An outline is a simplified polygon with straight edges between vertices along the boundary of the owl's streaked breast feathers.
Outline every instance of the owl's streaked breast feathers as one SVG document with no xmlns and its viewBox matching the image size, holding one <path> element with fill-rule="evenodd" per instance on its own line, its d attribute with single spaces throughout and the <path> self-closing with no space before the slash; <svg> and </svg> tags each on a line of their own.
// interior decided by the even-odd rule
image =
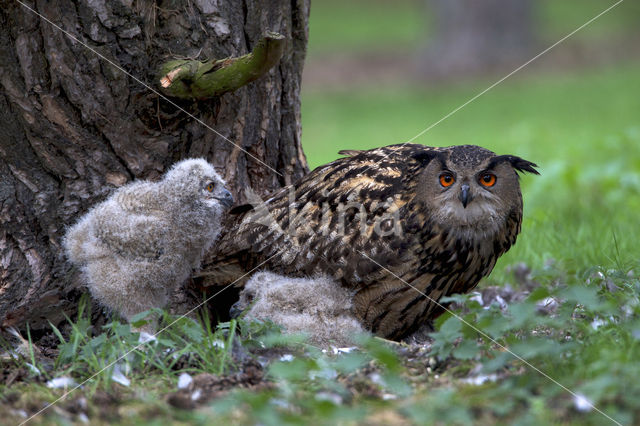
<svg viewBox="0 0 640 426">
<path fill-rule="evenodd" d="M 232 282 L 253 267 L 268 259 L 264 267 L 275 272 L 295 276 L 330 274 L 348 287 L 357 290 L 354 300 L 354 311 L 365 326 L 381 335 L 396 338 L 406 334 L 439 309 L 436 305 L 403 282 L 407 282 L 436 300 L 445 295 L 469 290 L 491 271 L 496 261 L 515 241 L 522 219 L 522 203 L 517 172 L 537 173 L 535 164 L 511 155 L 500 156 L 483 148 L 471 145 L 436 148 L 404 143 L 365 151 L 340 151 L 348 156 L 319 167 L 294 184 L 277 192 L 265 202 L 236 208 L 238 216 L 234 230 L 224 235 L 217 248 L 205 261 L 205 285 L 218 285 Z"/>
</svg>

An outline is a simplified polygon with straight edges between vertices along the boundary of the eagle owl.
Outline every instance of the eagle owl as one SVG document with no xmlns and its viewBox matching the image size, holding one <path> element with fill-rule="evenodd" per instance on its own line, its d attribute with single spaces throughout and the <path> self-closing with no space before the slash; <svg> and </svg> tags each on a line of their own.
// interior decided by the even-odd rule
<svg viewBox="0 0 640 426">
<path fill-rule="evenodd" d="M 226 234 L 204 263 L 203 285 L 221 285 L 237 279 L 253 267 L 261 264 L 275 273 L 299 277 L 329 274 L 354 293 L 352 312 L 365 328 L 381 336 L 394 339 L 402 338 L 439 313 L 442 309 L 434 302 L 447 295 L 469 291 L 492 270 L 498 258 L 514 244 L 521 226 L 523 208 L 518 172 L 537 173 L 535 164 L 513 155 L 498 155 L 482 147 L 469 145 L 437 148 L 414 144 L 403 144 L 362 151 L 340 151 L 345 157 L 319 167 L 294 184 L 277 192 L 265 202 L 236 207 L 232 212 L 237 214 L 235 232 Z M 309 298 L 314 294 L 310 287 Z"/>
<path fill-rule="evenodd" d="M 166 305 L 168 293 L 186 280 L 193 268 L 199 268 L 203 254 L 213 243 L 219 234 L 222 214 L 233 203 L 233 199 L 224 182 L 209 163 L 203 159 L 188 159 L 175 164 L 158 182 L 136 181 L 121 187 L 105 201 L 95 206 L 67 231 L 63 242 L 68 259 L 80 268 L 91 294 L 100 302 L 119 313 L 128 320 L 136 314 L 154 307 L 162 307 Z"/>
</svg>

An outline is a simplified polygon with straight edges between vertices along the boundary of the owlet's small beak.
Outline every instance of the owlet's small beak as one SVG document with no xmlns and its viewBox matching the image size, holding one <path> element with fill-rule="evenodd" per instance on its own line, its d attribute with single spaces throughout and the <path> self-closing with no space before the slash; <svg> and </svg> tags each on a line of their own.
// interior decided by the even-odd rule
<svg viewBox="0 0 640 426">
<path fill-rule="evenodd" d="M 471 201 L 473 197 L 471 196 L 469 192 L 470 188 L 468 184 L 462 184 L 461 187 L 461 191 L 459 197 L 460 200 L 464 208 L 466 208 L 467 204 Z"/>
<path fill-rule="evenodd" d="M 213 197 L 219 200 L 224 207 L 228 208 L 232 206 L 234 202 L 234 199 L 232 195 L 228 190 L 224 189 L 220 197 Z"/>
<path fill-rule="evenodd" d="M 240 300 L 231 306 L 229 313 L 231 319 L 235 319 L 239 317 L 244 311 L 240 304 Z"/>
</svg>

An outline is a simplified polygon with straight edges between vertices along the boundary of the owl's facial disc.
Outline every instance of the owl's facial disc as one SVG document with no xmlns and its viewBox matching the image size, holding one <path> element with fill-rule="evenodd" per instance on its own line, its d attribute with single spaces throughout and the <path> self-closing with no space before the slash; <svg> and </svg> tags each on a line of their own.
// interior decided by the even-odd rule
<svg viewBox="0 0 640 426">
<path fill-rule="evenodd" d="M 518 178 L 513 165 L 513 156 L 495 156 L 488 151 L 481 156 L 457 155 L 437 155 L 429 161 L 421 176 L 421 185 L 417 187 L 416 199 L 423 202 L 430 220 L 447 229 L 457 230 L 462 235 L 472 236 L 493 234 L 503 228 L 511 212 L 521 209 L 522 200 Z M 529 171 L 526 164 L 517 163 L 522 170 Z"/>
<path fill-rule="evenodd" d="M 459 168 L 454 164 L 448 165 L 442 164 L 440 171 L 434 174 L 435 181 L 431 183 L 434 192 L 429 203 L 432 207 L 432 216 L 439 222 L 448 226 L 454 226 L 469 230 L 473 229 L 478 232 L 489 232 L 501 224 L 501 218 L 499 214 L 501 201 L 495 193 L 497 178 L 493 171 L 484 170 L 477 172 L 469 168 Z"/>
<path fill-rule="evenodd" d="M 465 178 L 459 183 L 454 184 L 451 188 L 447 188 L 439 197 L 441 206 L 438 210 L 437 216 L 440 222 L 464 228 L 473 228 L 479 230 L 487 230 L 497 224 L 499 207 L 494 196 L 481 188 L 473 182 Z"/>
</svg>

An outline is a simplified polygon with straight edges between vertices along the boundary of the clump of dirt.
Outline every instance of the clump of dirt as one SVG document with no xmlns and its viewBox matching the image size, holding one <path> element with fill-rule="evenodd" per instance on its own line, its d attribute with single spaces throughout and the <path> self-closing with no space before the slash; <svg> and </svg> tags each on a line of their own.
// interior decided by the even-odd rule
<svg viewBox="0 0 640 426">
<path fill-rule="evenodd" d="M 193 409 L 201 406 L 212 400 L 220 397 L 235 389 L 263 390 L 271 388 L 273 384 L 265 379 L 263 368 L 258 362 L 250 361 L 243 365 L 239 372 L 230 375 L 218 376 L 207 373 L 196 375 L 188 386 L 175 392 L 171 393 L 167 396 L 167 402 L 175 407 L 183 409 Z"/>
<path fill-rule="evenodd" d="M 346 375 L 340 375 L 337 380 L 343 385 L 350 395 L 350 399 L 366 398 L 371 399 L 382 399 L 384 394 L 379 383 L 380 368 L 373 362 L 370 363 L 354 372 Z M 344 401 L 348 403 L 351 401 Z"/>
<path fill-rule="evenodd" d="M 45 381 L 41 375 L 34 375 L 27 367 L 17 366 L 12 360 L 0 360 L 0 384 L 10 386 L 15 383 L 27 381 L 37 382 L 41 383 Z"/>
<path fill-rule="evenodd" d="M 92 406 L 96 408 L 98 417 L 108 422 L 114 422 L 119 420 L 120 416 L 118 413 L 118 408 L 122 402 L 121 396 L 115 392 L 106 392 L 98 389 L 92 397 Z"/>
</svg>

